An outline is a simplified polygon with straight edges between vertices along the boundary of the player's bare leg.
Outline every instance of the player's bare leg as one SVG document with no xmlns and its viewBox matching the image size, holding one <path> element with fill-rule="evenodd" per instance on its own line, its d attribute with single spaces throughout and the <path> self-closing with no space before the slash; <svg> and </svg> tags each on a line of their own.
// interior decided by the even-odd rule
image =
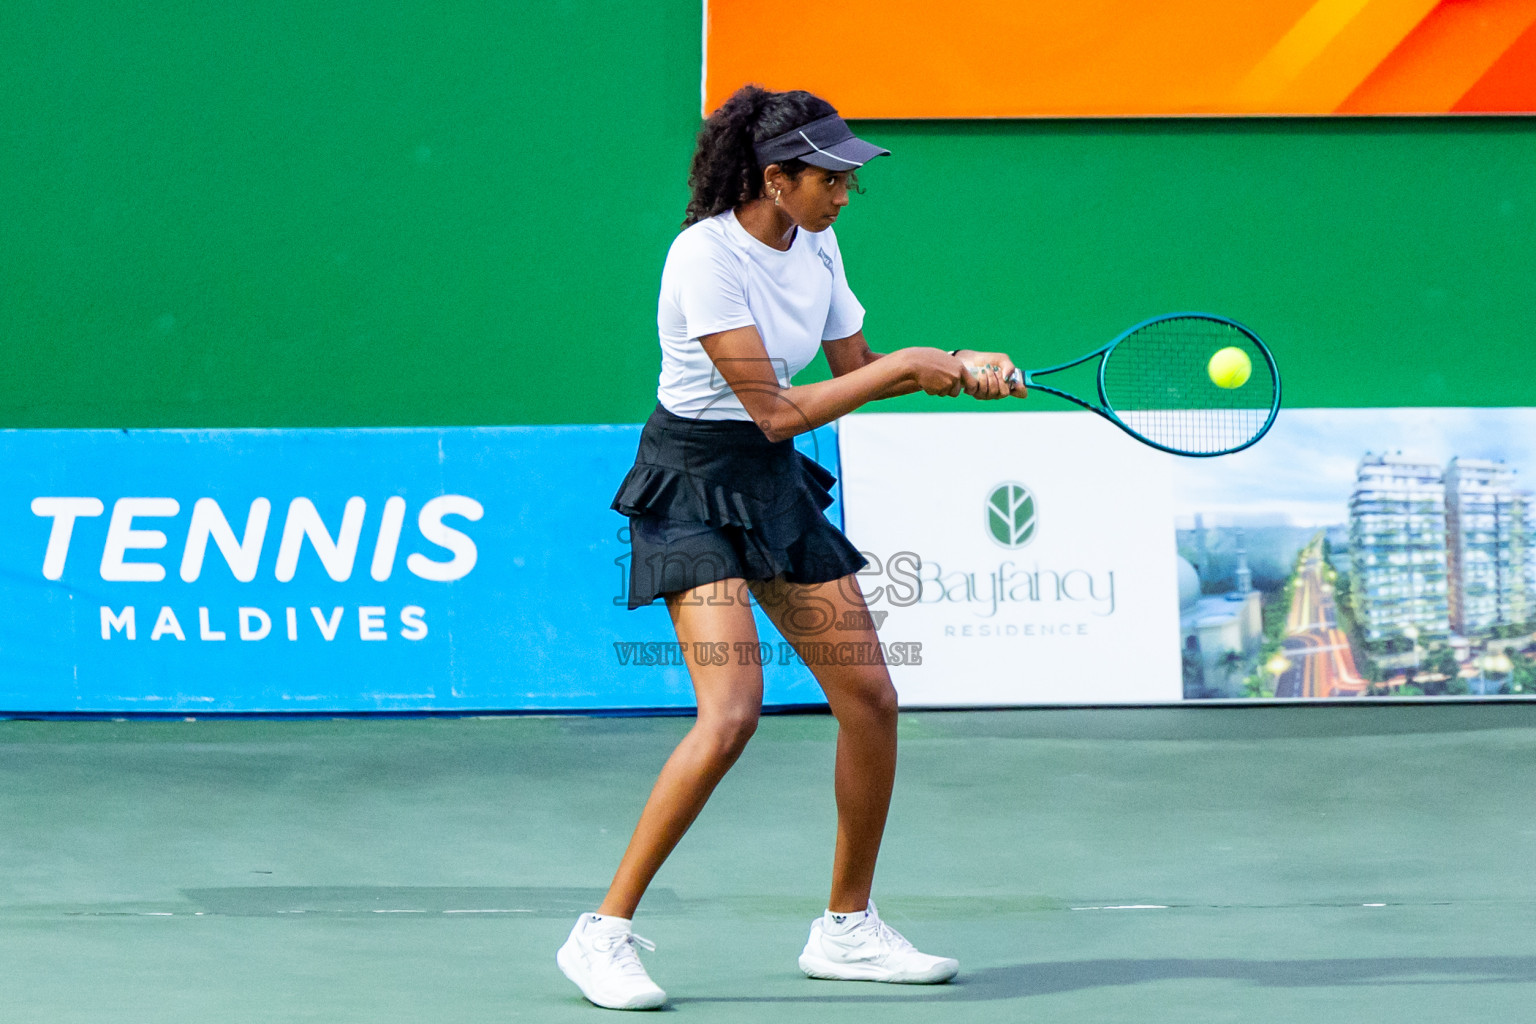
<svg viewBox="0 0 1536 1024">
<path fill-rule="evenodd" d="M 855 575 L 830 584 L 797 585 L 780 580 L 754 588 L 760 604 L 811 667 L 838 722 L 836 773 L 838 828 L 831 893 L 826 913 L 812 922 L 809 937 L 798 961 L 801 971 L 814 978 L 921 984 L 948 982 L 959 970 L 958 960 L 922 953 L 880 918 L 871 896 L 874 871 L 889 807 L 896 762 L 897 696 L 883 661 Z"/>
<path fill-rule="evenodd" d="M 761 668 L 749 659 L 744 665 L 736 655 L 738 643 L 759 643 L 745 581 L 734 578 L 665 597 L 696 693 L 698 711 L 695 725 L 678 745 L 661 770 L 598 913 L 631 919 L 650 882 L 702 809 L 717 784 L 739 757 L 755 730 L 761 708 L 763 689 Z M 726 643 L 726 665 L 699 663 L 694 643 Z"/>
<path fill-rule="evenodd" d="M 778 580 L 752 586 L 760 604 L 784 636 L 797 647 L 822 688 L 838 726 L 835 771 L 835 787 L 838 821 L 829 909 L 835 911 L 863 911 L 868 904 L 894 782 L 897 754 L 897 695 L 885 665 L 878 655 L 878 637 L 869 624 L 867 608 L 854 576 L 839 581 L 816 585 L 793 584 Z M 854 645 L 841 650 L 871 652 L 866 664 L 835 664 L 817 644 Z"/>
</svg>

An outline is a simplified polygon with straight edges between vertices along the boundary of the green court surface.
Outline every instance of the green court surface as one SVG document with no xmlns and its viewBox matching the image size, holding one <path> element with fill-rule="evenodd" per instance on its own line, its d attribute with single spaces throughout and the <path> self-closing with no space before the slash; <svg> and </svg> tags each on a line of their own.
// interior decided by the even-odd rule
<svg viewBox="0 0 1536 1024">
<path fill-rule="evenodd" d="M 824 906 L 834 818 L 831 789 L 834 723 L 825 716 L 771 716 L 661 875 L 635 926 L 660 947 L 645 958 L 677 1016 L 703 1021 L 1437 1021 L 1530 1021 L 1536 1001 L 1536 705 L 1213 708 L 904 713 L 900 778 L 875 893 L 884 915 L 925 950 L 960 957 L 963 973 L 951 986 L 902 988 L 806 980 L 794 966 L 810 920 Z M 688 718 L 502 718 L 0 723 L 0 1019 L 20 1022 L 591 1021 L 615 1018 L 584 1003 L 552 962 L 576 913 L 596 903 L 656 771 Z"/>
</svg>

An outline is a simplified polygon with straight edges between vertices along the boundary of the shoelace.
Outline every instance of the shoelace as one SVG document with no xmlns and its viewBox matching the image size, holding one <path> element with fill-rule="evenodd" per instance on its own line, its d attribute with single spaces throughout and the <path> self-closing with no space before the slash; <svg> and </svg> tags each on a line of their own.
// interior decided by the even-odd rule
<svg viewBox="0 0 1536 1024">
<path fill-rule="evenodd" d="M 613 966 L 622 973 L 647 975 L 634 947 L 638 946 L 648 951 L 655 951 L 656 945 L 651 941 L 631 932 L 616 937 L 612 944 L 607 947 L 597 946 L 598 950 L 608 953 Z"/>
<path fill-rule="evenodd" d="M 914 951 L 915 947 L 898 932 L 878 917 L 874 917 L 876 932 L 877 936 L 894 951 Z"/>
<path fill-rule="evenodd" d="M 884 949 L 874 958 L 882 960 L 893 954 L 916 951 L 914 946 L 900 933 L 883 921 L 871 901 L 869 905 L 869 913 L 856 931 L 871 933 L 875 943 Z M 848 938 L 855 938 L 852 933 Z"/>
</svg>

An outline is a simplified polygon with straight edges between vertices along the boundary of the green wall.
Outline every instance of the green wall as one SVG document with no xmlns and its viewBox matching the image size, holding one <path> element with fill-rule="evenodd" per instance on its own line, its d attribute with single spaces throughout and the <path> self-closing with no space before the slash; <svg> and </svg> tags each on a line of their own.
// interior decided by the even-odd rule
<svg viewBox="0 0 1536 1024">
<path fill-rule="evenodd" d="M 0 301 L 0 427 L 340 426 L 640 421 L 655 401 L 655 286 L 684 205 L 686 167 L 698 121 L 699 0 L 449 5 L 284 2 L 126 6 L 68 0 L 14 0 L 0 8 Z M 916 344 L 1000 346 L 1030 366 L 1077 354 L 1146 315 L 1193 307 L 1249 322 L 1278 352 L 1292 405 L 1536 405 L 1536 125 L 1529 119 L 867 122 L 859 130 L 895 152 L 866 171 L 866 190 L 838 227 L 852 282 L 870 312 L 865 331 L 878 350 Z M 882 404 L 887 409 L 981 407 L 917 396 Z"/>
</svg>

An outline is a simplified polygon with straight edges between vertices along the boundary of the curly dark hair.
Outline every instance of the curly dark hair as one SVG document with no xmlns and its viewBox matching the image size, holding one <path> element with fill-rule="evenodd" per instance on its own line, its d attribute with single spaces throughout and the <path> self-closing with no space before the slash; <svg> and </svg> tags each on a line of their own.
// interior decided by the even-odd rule
<svg viewBox="0 0 1536 1024">
<path fill-rule="evenodd" d="M 771 92 L 753 84 L 741 87 L 707 119 L 699 133 L 688 179 L 691 195 L 682 227 L 686 227 L 764 195 L 763 169 L 755 157 L 754 143 L 764 142 L 823 117 L 838 113 L 830 103 L 806 91 Z M 796 177 L 809 165 L 797 158 L 779 162 L 786 175 Z"/>
</svg>

